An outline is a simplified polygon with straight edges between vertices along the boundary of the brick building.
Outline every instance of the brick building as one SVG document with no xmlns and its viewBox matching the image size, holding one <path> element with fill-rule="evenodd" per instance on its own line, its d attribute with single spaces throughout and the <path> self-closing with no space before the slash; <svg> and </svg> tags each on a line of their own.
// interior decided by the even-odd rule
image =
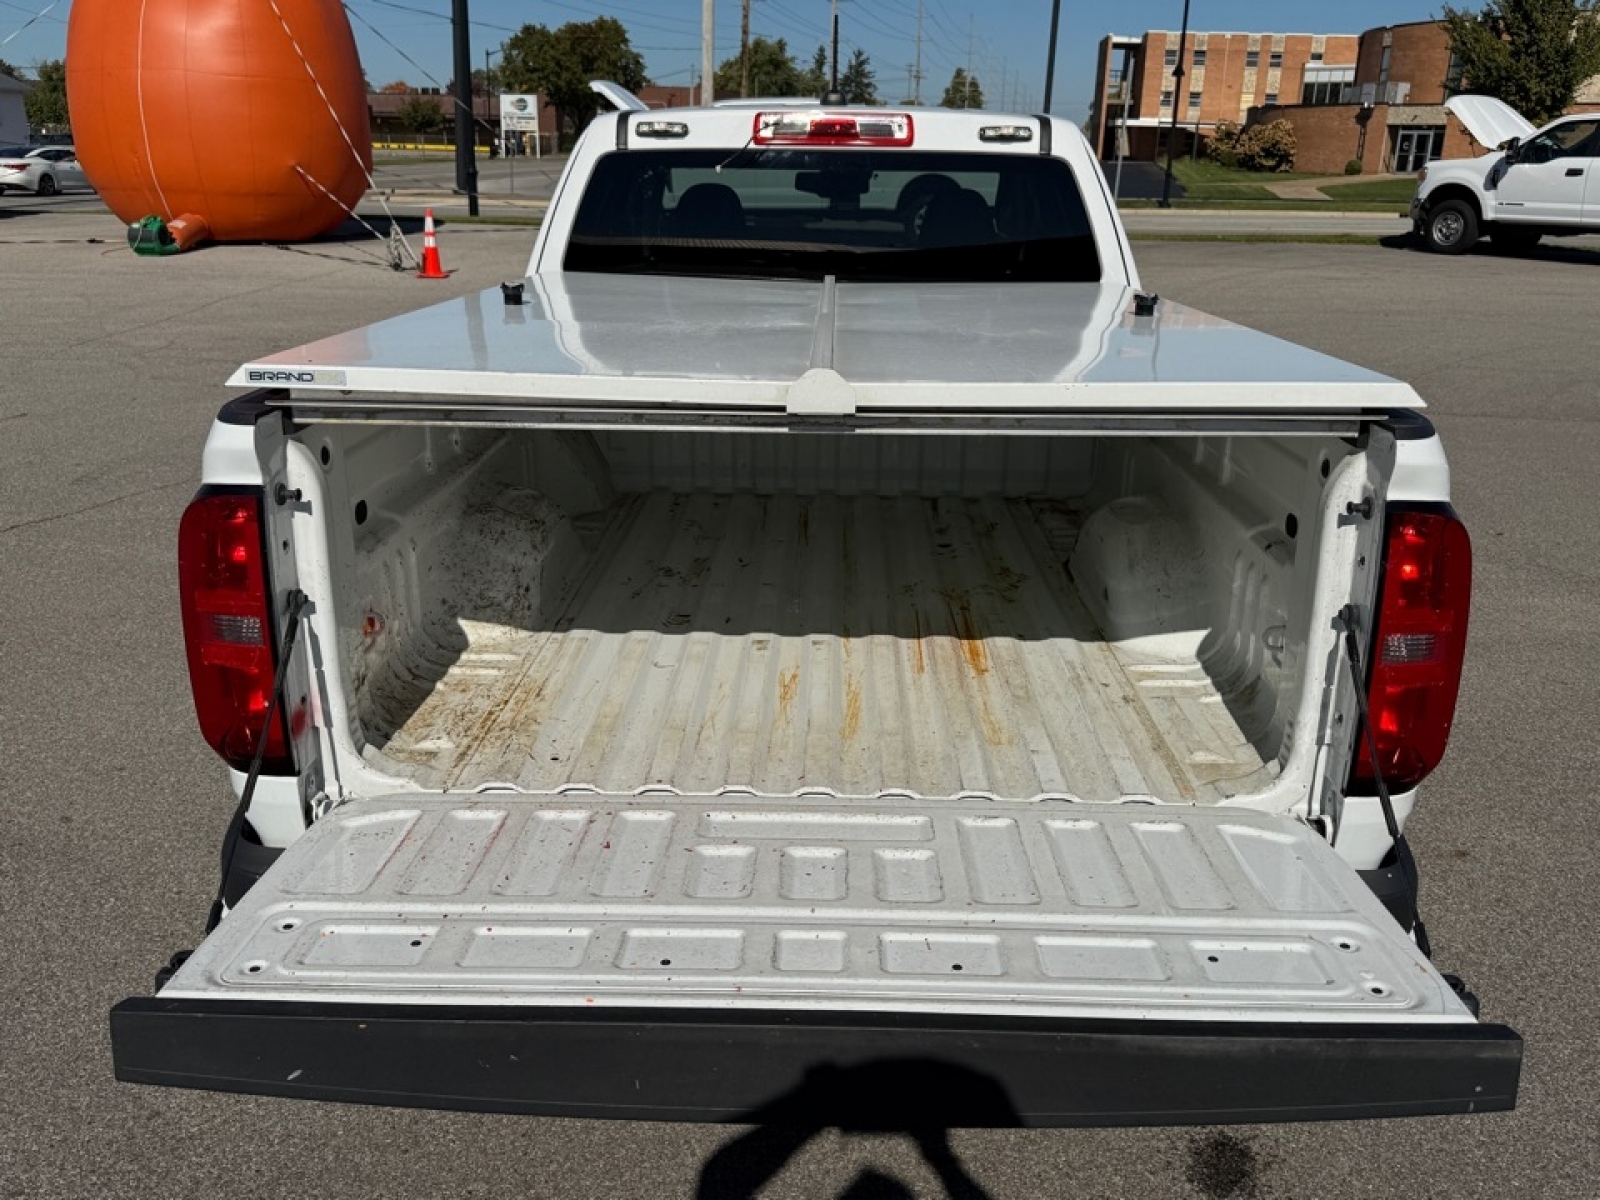
<svg viewBox="0 0 1600 1200">
<path fill-rule="evenodd" d="M 1295 166 L 1298 171 L 1337 173 L 1352 161 L 1360 161 L 1365 172 L 1414 172 L 1434 159 L 1468 157 L 1484 151 L 1443 107 L 1445 100 L 1459 90 L 1460 72 L 1442 23 L 1428 21 L 1371 29 L 1360 35 L 1354 78 L 1341 94 L 1316 103 L 1263 105 L 1251 114 L 1251 121 L 1288 120 L 1295 128 L 1299 147 Z"/>
<path fill-rule="evenodd" d="M 1126 120 L 1128 157 L 1154 159 L 1163 156 L 1175 107 L 1178 121 L 1177 153 L 1186 153 L 1222 120 L 1251 124 L 1285 118 L 1296 128 L 1296 171 L 1337 174 L 1355 159 L 1367 173 L 1415 171 L 1434 159 L 1476 156 L 1484 151 L 1442 105 L 1460 86 L 1460 72 L 1442 23 L 1427 21 L 1371 29 L 1359 35 L 1191 34 L 1181 95 L 1177 95 L 1178 34 L 1154 31 L 1137 38 L 1111 36 L 1100 43 L 1100 72 L 1090 138 L 1105 158 L 1115 157 L 1117 127 Z M 1599 76 L 1580 93 L 1573 111 L 1600 111 Z"/>
<path fill-rule="evenodd" d="M 1126 129 L 1126 155 L 1138 159 L 1155 159 L 1164 154 L 1175 115 L 1178 141 L 1174 152 L 1185 153 L 1223 121 L 1243 123 L 1254 107 L 1299 101 L 1306 94 L 1329 95 L 1354 79 L 1360 39 L 1353 35 L 1246 33 L 1191 33 L 1184 48 L 1181 87 L 1177 75 L 1180 35 L 1177 31 L 1151 31 L 1137 37 L 1111 36 L 1100 42 L 1097 95 L 1091 111 L 1091 141 L 1105 158 L 1115 157 L 1118 130 Z"/>
</svg>

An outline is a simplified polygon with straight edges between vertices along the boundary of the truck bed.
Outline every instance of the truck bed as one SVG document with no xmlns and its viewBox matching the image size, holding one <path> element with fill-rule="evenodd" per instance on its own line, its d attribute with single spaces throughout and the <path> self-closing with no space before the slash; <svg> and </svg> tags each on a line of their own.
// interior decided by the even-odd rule
<svg viewBox="0 0 1600 1200">
<path fill-rule="evenodd" d="M 375 724 L 368 727 L 368 759 L 428 786 L 458 789 L 500 784 L 538 793 L 580 787 L 608 793 L 746 791 L 766 795 L 1065 797 L 1101 803 L 1148 795 L 1210 803 L 1267 785 L 1273 773 L 1200 663 L 1198 634 L 1110 644 L 1084 606 L 1066 568 L 1078 521 L 1067 504 L 1034 499 L 813 496 L 649 492 L 619 497 L 598 529 L 590 565 L 555 618 L 525 629 L 461 619 L 374 691 Z"/>
</svg>

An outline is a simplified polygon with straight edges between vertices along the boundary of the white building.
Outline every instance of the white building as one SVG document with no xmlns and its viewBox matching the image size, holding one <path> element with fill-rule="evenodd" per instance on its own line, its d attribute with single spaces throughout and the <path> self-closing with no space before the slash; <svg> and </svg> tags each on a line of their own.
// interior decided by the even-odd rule
<svg viewBox="0 0 1600 1200">
<path fill-rule="evenodd" d="M 0 73 L 0 145 L 24 144 L 29 141 L 29 127 L 25 112 L 24 98 L 31 87 L 28 83 Z"/>
</svg>

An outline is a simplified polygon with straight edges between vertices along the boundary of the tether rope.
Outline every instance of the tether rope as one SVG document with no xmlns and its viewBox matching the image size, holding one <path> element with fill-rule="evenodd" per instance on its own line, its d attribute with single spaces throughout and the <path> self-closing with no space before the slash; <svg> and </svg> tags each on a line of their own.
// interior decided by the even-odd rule
<svg viewBox="0 0 1600 1200">
<path fill-rule="evenodd" d="M 391 240 L 399 227 L 395 217 L 348 131 L 279 7 L 277 0 L 267 0 L 306 71 L 326 106 L 328 111 L 368 184 L 368 190 L 377 193 L 377 197 L 391 226 Z M 363 224 L 381 241 L 385 237 L 358 215 L 350 205 L 346 204 L 296 164 L 296 170 Z M 416 266 L 421 264 L 401 231 L 398 239 L 405 247 L 406 254 Z"/>
</svg>

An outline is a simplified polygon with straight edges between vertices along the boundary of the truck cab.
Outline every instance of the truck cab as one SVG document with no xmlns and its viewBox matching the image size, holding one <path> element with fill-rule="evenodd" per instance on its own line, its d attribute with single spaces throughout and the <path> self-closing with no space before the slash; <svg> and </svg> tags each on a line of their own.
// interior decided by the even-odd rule
<svg viewBox="0 0 1600 1200">
<path fill-rule="evenodd" d="M 1410 211 L 1415 230 L 1430 250 L 1447 255 L 1470 251 L 1485 236 L 1501 253 L 1529 250 L 1543 238 L 1600 233 L 1600 113 L 1565 116 L 1538 130 L 1503 102 L 1482 96 L 1459 96 L 1446 102 L 1446 107 L 1462 121 L 1477 141 L 1496 148 L 1474 159 L 1434 162 L 1422 170 Z"/>
</svg>

